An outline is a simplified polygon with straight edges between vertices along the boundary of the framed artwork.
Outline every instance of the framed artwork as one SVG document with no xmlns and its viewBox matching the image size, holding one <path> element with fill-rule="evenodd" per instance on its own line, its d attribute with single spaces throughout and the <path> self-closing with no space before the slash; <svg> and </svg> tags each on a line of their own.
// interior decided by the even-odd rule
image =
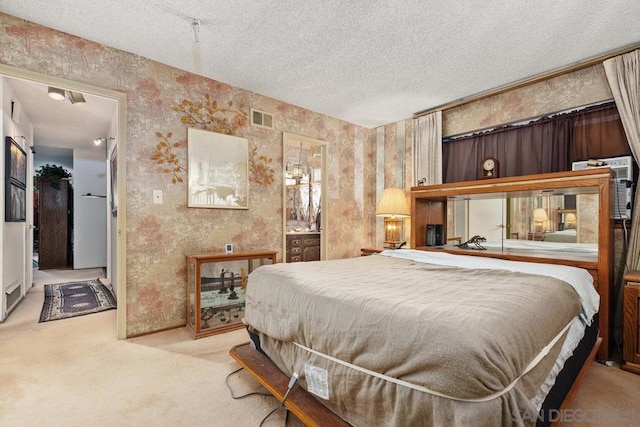
<svg viewBox="0 0 640 427">
<path fill-rule="evenodd" d="M 26 186 L 26 153 L 12 137 L 6 137 L 6 163 L 7 161 L 6 170 L 8 171 L 10 180 L 20 185 Z"/>
<path fill-rule="evenodd" d="M 188 128 L 187 132 L 188 178 L 188 207 L 207 208 L 248 209 L 248 139 L 192 128 Z"/>
<path fill-rule="evenodd" d="M 6 136 L 5 165 L 5 222 L 26 222 L 26 153 L 14 139 Z"/>
<path fill-rule="evenodd" d="M 6 222 L 26 222 L 26 189 L 12 183 L 9 190 L 9 200 L 7 206 L 7 215 Z"/>
<path fill-rule="evenodd" d="M 111 195 L 110 199 L 112 216 L 117 216 L 118 201 L 117 180 L 117 161 L 118 163 L 117 154 L 117 145 L 114 145 L 110 156 L 110 183 Z"/>
</svg>

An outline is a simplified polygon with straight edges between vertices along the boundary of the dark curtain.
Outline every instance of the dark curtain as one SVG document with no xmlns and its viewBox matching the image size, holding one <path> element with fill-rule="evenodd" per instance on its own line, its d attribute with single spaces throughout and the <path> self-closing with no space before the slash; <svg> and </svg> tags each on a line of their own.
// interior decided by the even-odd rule
<svg viewBox="0 0 640 427">
<path fill-rule="evenodd" d="M 575 161 L 631 155 L 631 152 L 618 111 L 615 105 L 607 105 L 600 108 L 595 107 L 575 113 L 573 141 L 572 142 L 572 161 Z"/>
<path fill-rule="evenodd" d="M 499 130 L 486 133 L 462 138 L 443 144 L 443 182 L 455 182 L 482 179 L 481 161 L 488 156 L 496 157 L 499 164 L 499 177 L 505 177 L 562 171 L 570 168 L 570 143 L 573 129 L 571 120 L 565 117 L 556 120 L 546 119 L 539 120 L 529 125 L 517 127 L 506 127 Z"/>
<path fill-rule="evenodd" d="M 579 111 L 543 118 L 522 126 L 507 126 L 487 132 L 454 139 L 443 144 L 443 183 L 482 179 L 481 161 L 490 155 L 498 160 L 500 177 L 518 176 L 571 170 L 571 161 L 627 155 L 630 151 L 614 102 L 590 108 Z"/>
</svg>

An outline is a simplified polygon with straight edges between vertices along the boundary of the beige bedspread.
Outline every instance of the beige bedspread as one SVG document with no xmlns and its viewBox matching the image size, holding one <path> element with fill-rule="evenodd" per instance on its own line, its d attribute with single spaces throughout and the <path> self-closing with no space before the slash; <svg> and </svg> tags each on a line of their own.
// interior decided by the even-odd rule
<svg viewBox="0 0 640 427">
<path fill-rule="evenodd" d="M 251 273 L 246 296 L 246 322 L 260 332 L 263 349 L 284 373 L 303 372 L 305 362 L 329 370 L 329 399 L 324 403 L 353 425 L 438 425 L 442 424 L 505 425 L 531 424 L 534 420 L 529 402 L 550 369 L 562 343 L 562 338 L 550 354 L 508 392 L 486 402 L 467 402 L 463 400 L 483 398 L 502 391 L 518 378 L 529 363 L 581 311 L 575 290 L 558 279 L 505 271 L 445 267 L 380 256 L 371 256 L 343 260 L 264 266 Z M 438 397 L 357 372 L 296 347 L 294 342 L 360 367 L 427 388 L 449 397 Z"/>
</svg>

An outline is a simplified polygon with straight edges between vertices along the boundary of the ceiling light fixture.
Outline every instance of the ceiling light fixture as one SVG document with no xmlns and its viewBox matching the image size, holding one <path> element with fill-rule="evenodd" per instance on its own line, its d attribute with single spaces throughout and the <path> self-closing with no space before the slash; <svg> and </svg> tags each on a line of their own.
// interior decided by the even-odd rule
<svg viewBox="0 0 640 427">
<path fill-rule="evenodd" d="M 48 89 L 48 96 L 56 100 L 61 101 L 65 99 L 65 90 L 58 88 L 49 86 Z"/>
<path fill-rule="evenodd" d="M 84 97 L 82 93 L 64 90 L 64 89 L 48 86 L 48 96 L 55 100 L 60 101 L 64 100 L 67 97 L 72 105 L 86 103 L 86 99 Z"/>
<path fill-rule="evenodd" d="M 77 103 L 86 103 L 86 101 L 82 93 L 77 92 L 67 91 L 67 95 L 72 105 L 76 104 Z"/>
<path fill-rule="evenodd" d="M 201 24 L 200 20 L 195 18 L 191 18 L 190 21 L 191 26 L 193 34 L 194 42 L 195 43 L 199 43 L 200 41 L 199 33 Z"/>
</svg>

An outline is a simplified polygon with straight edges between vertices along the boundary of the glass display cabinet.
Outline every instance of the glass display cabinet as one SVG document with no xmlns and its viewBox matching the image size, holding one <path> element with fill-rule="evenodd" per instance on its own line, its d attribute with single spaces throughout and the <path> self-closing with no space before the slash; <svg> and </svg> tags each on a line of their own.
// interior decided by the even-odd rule
<svg viewBox="0 0 640 427">
<path fill-rule="evenodd" d="M 217 252 L 204 254 L 195 254 L 187 255 L 187 293 L 188 297 L 186 326 L 193 338 L 199 338 L 241 328 L 245 301 L 245 293 L 249 274 L 261 266 L 277 263 L 277 251 L 260 251 L 256 252 L 232 253 Z"/>
</svg>

